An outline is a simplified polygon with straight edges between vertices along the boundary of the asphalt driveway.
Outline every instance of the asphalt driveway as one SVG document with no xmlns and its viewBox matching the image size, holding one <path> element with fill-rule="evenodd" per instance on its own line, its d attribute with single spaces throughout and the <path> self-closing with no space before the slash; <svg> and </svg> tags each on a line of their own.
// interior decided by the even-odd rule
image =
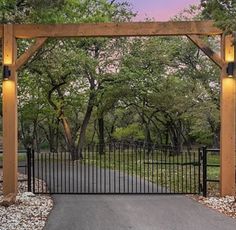
<svg viewBox="0 0 236 230">
<path fill-rule="evenodd" d="M 118 195 L 54 195 L 53 197 L 55 205 L 46 225 L 45 229 L 48 230 L 127 230 L 131 229 L 136 230 L 236 230 L 236 221 L 204 206 L 196 202 L 185 196 L 173 196 L 151 195 L 126 195 L 122 196 Z"/>
</svg>

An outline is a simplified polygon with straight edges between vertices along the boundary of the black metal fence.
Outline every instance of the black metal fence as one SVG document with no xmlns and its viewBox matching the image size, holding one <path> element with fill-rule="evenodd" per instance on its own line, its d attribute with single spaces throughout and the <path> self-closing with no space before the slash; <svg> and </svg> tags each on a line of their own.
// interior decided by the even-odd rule
<svg viewBox="0 0 236 230">
<path fill-rule="evenodd" d="M 20 178 L 19 181 L 27 181 L 29 191 L 36 193 L 67 194 L 200 194 L 206 196 L 214 190 L 218 191 L 219 187 L 219 149 L 212 149 L 205 147 L 199 148 L 198 151 L 188 151 L 177 154 L 175 149 L 169 146 L 159 146 L 140 142 L 130 143 L 119 142 L 108 144 L 102 147 L 94 144 L 90 145 L 82 150 L 83 159 L 73 160 L 69 152 L 49 153 L 35 153 L 32 149 L 18 151 L 19 156 L 18 171 L 26 175 L 25 178 Z M 0 155 L 0 170 L 2 167 L 2 155 Z M 0 184 L 2 180 L 0 177 Z"/>
<path fill-rule="evenodd" d="M 27 162 L 27 159 L 30 159 L 31 153 L 31 149 L 26 150 L 22 149 L 20 150 L 18 150 L 18 171 L 24 175 L 26 176 L 23 178 L 20 177 L 18 180 L 20 182 L 27 182 L 28 184 L 28 191 L 30 191 L 29 182 L 30 179 L 28 177 L 31 165 Z M 0 170 L 4 169 L 3 168 L 3 151 L 1 148 L 0 153 Z M 2 183 L 3 182 L 2 177 L 2 175 L 0 175 L 0 183 Z"/>
<path fill-rule="evenodd" d="M 206 197 L 208 194 L 209 190 L 214 193 L 216 192 L 212 190 L 218 190 L 219 193 L 219 182 L 220 182 L 219 178 L 220 172 L 219 173 L 220 165 L 220 159 L 219 161 L 220 153 L 220 149 L 213 149 L 205 147 L 203 147 L 199 149 L 201 155 L 202 161 L 202 195 Z M 209 188 L 209 183 L 213 184 L 216 186 L 211 186 L 210 190 Z"/>
<path fill-rule="evenodd" d="M 199 194 L 201 191 L 201 151 L 188 151 L 177 154 L 172 148 L 167 146 L 163 147 L 137 143 L 111 143 L 101 147 L 95 144 L 85 147 L 82 152 L 83 159 L 72 160 L 70 152 L 48 153 L 37 153 L 31 152 L 31 156 L 28 160 L 29 168 L 29 187 L 34 193 L 69 194 Z M 43 181 L 47 184 L 46 188 Z M 39 178 L 43 180 L 37 180 Z"/>
</svg>

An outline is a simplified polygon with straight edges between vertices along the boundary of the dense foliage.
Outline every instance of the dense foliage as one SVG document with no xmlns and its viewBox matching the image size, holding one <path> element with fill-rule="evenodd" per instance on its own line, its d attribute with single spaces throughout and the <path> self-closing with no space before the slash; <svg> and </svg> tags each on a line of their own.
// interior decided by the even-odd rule
<svg viewBox="0 0 236 230">
<path fill-rule="evenodd" d="M 214 20 L 217 23 L 215 24 L 224 30 L 224 31 L 228 32 L 232 32 L 236 30 L 236 1 L 234 0 L 201 0 L 201 3 L 203 7 L 203 14 L 205 18 Z"/>
<path fill-rule="evenodd" d="M 153 38 L 85 39 L 55 40 L 49 39 L 43 48 L 23 67 L 19 73 L 19 136 L 23 146 L 31 145 L 39 151 L 47 147 L 51 152 L 62 148 L 67 149 L 75 158 L 80 156 L 80 151 L 85 143 L 96 142 L 102 145 L 105 141 L 122 140 L 153 142 L 162 145 L 173 145 L 179 153 L 185 144 L 189 149 L 194 145 L 204 144 L 217 146 L 219 142 L 219 69 L 205 56 L 185 37 L 151 37 Z M 1 23 L 68 23 L 93 22 L 130 21 L 134 15 L 128 3 L 120 3 L 116 1 L 98 0 L 68 0 L 48 1 L 26 0 L 0 1 L 0 17 Z M 19 53 L 23 52 L 33 41 L 22 39 L 19 43 Z M 104 152 L 101 146 L 100 153 Z"/>
</svg>

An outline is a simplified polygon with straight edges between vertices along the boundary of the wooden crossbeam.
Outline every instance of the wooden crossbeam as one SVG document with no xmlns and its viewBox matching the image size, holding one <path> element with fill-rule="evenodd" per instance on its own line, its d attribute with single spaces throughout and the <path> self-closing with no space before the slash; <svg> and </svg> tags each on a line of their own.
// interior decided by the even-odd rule
<svg viewBox="0 0 236 230">
<path fill-rule="evenodd" d="M 185 22 L 178 21 L 174 22 L 170 21 L 168 22 L 137 22 L 115 23 L 94 23 L 72 24 L 39 25 L 25 24 L 20 24 L 14 25 L 15 33 L 16 38 L 26 38 L 49 37 L 108 37 L 131 36 L 170 36 L 193 35 L 218 35 L 222 34 L 222 31 L 214 26 L 212 21 L 183 21 Z"/>
<path fill-rule="evenodd" d="M 225 61 L 222 59 L 220 55 L 219 55 L 215 52 L 206 44 L 204 42 L 198 35 L 187 35 L 188 38 L 200 49 L 217 65 L 221 68 L 225 65 Z"/>
<path fill-rule="evenodd" d="M 15 67 L 17 71 L 21 66 L 22 66 L 34 55 L 37 50 L 41 48 L 47 39 L 48 38 L 37 38 L 34 44 L 28 49 L 16 60 L 16 64 Z"/>
</svg>

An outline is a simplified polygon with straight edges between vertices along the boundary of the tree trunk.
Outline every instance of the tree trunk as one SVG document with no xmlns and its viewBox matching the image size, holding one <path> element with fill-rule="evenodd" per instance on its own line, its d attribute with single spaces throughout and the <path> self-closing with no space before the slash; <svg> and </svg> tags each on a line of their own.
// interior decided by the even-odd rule
<svg viewBox="0 0 236 230">
<path fill-rule="evenodd" d="M 40 153 L 40 143 L 38 135 L 38 121 L 36 120 L 34 120 L 34 124 L 33 139 L 33 147 L 37 153 Z"/>
<path fill-rule="evenodd" d="M 174 149 L 173 154 L 176 155 L 180 154 L 182 151 L 182 140 L 181 136 L 178 131 L 179 130 L 172 130 L 172 135 L 170 136 L 172 136 L 171 140 L 172 138 L 172 143 L 174 147 Z"/>
<path fill-rule="evenodd" d="M 77 149 L 74 141 L 73 140 L 70 126 L 68 121 L 66 117 L 62 116 L 64 117 L 61 117 L 61 121 L 64 131 L 64 132 L 66 139 L 67 145 L 69 149 L 68 149 L 71 155 L 72 159 L 72 160 L 76 160 L 77 158 Z"/>
<path fill-rule="evenodd" d="M 54 126 L 54 119 L 51 121 L 53 125 L 49 124 L 48 127 L 48 131 L 49 129 L 48 134 L 49 132 L 48 136 L 49 148 L 50 152 L 55 152 L 55 132 L 53 124 Z"/>
<path fill-rule="evenodd" d="M 105 141 L 104 136 L 104 120 L 103 116 L 99 118 L 98 119 L 98 131 L 99 147 L 99 153 L 100 155 L 104 154 Z"/>
<path fill-rule="evenodd" d="M 61 87 L 66 84 L 66 78 L 69 74 L 59 77 L 61 78 L 61 82 L 59 83 L 56 82 L 50 74 L 49 72 L 48 75 L 50 77 L 51 81 L 52 88 L 49 90 L 48 95 L 48 100 L 50 104 L 54 109 L 58 115 L 57 119 L 58 118 L 62 125 L 63 126 L 64 134 L 66 141 L 67 146 L 72 158 L 72 160 L 76 160 L 78 157 L 78 155 L 76 145 L 74 139 L 73 141 L 71 126 L 70 128 L 69 122 L 67 118 L 64 113 L 64 96 L 62 90 L 61 92 Z M 56 91 L 60 99 L 63 103 L 59 106 L 53 101 L 52 96 L 53 92 L 54 92 Z"/>
<path fill-rule="evenodd" d="M 82 152 L 84 145 L 86 134 L 86 130 L 90 120 L 91 115 L 93 110 L 94 104 L 95 96 L 94 92 L 91 92 L 89 98 L 89 100 L 87 108 L 82 124 L 80 131 L 80 133 L 78 143 L 78 152 L 77 157 L 78 159 L 82 159 L 83 157 Z"/>
<path fill-rule="evenodd" d="M 147 150 L 147 154 L 149 155 L 151 153 L 152 145 L 151 133 L 150 132 L 149 126 L 145 121 L 145 131 L 146 135 L 145 135 Z"/>
<path fill-rule="evenodd" d="M 145 116 L 143 111 L 140 115 L 142 120 L 143 125 L 144 123 L 145 133 L 145 138 L 146 146 L 144 147 L 147 147 L 147 154 L 150 154 L 152 147 L 152 142 L 150 130 L 149 126 L 150 120 L 148 121 L 146 121 Z"/>
</svg>

